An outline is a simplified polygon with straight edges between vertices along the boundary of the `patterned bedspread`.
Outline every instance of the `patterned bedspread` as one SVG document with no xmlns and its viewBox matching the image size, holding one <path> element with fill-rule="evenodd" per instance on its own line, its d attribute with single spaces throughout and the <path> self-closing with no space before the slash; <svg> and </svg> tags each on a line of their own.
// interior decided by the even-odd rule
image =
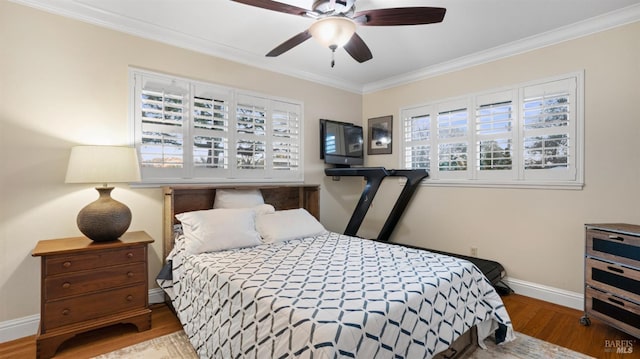
<svg viewBox="0 0 640 359">
<path fill-rule="evenodd" d="M 512 325 L 500 298 L 488 281 L 472 263 L 444 255 L 331 233 L 321 236 L 241 249 L 183 256 L 179 239 L 172 255 L 173 267 L 173 285 L 163 285 L 171 297 L 179 317 L 190 340 L 201 358 L 428 358 L 445 349 L 464 332 L 477 324 L 480 341 L 500 324 L 507 325 L 507 341 L 513 339 Z"/>
</svg>

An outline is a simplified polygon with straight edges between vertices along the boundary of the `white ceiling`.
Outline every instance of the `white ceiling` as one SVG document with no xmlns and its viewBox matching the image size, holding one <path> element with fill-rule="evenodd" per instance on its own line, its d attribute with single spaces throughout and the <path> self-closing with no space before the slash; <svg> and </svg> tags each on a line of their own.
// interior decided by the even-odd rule
<svg viewBox="0 0 640 359">
<path fill-rule="evenodd" d="M 488 61 L 640 20 L 640 0 L 357 0 L 357 9 L 418 6 L 435 6 L 448 8 L 443 23 L 426 25 L 385 27 L 359 26 L 357 32 L 373 52 L 373 59 L 360 65 L 341 49 L 336 52 L 336 66 L 330 67 L 331 51 L 311 39 L 276 58 L 268 58 L 263 56 L 277 45 L 309 27 L 312 19 L 257 8 L 227 0 L 12 0 L 19 3 L 106 27 L 247 64 L 283 73 L 359 93 L 370 92 L 421 78 Z M 281 0 L 299 7 L 310 8 L 314 0 Z"/>
</svg>

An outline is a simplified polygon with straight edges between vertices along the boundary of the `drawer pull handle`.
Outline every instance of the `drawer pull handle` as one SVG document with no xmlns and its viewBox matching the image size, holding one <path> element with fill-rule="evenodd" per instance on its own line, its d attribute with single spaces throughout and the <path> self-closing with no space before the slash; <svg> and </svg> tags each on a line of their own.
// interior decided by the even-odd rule
<svg viewBox="0 0 640 359">
<path fill-rule="evenodd" d="M 72 263 L 69 261 L 67 261 L 63 263 L 63 267 L 66 268 L 67 268 L 71 267 Z"/>
<path fill-rule="evenodd" d="M 609 301 L 615 304 L 619 304 L 617 305 L 624 307 L 624 302 L 617 300 L 613 298 L 608 298 Z"/>
<path fill-rule="evenodd" d="M 624 274 L 624 270 L 616 267 L 611 266 L 607 266 L 607 269 L 614 272 L 622 274 Z"/>
<path fill-rule="evenodd" d="M 608 236 L 608 238 L 612 240 L 623 241 L 624 241 L 624 238 L 617 235 L 612 235 L 614 234 Z"/>
<path fill-rule="evenodd" d="M 128 258 L 133 258 L 134 254 L 132 252 L 128 252 L 127 255 Z"/>
<path fill-rule="evenodd" d="M 62 287 L 63 289 L 67 289 L 71 287 L 71 283 L 67 282 L 63 283 Z"/>
<path fill-rule="evenodd" d="M 64 310 L 63 308 L 62 315 L 65 316 L 69 315 L 71 311 L 69 310 L 71 309 L 65 308 Z"/>
<path fill-rule="evenodd" d="M 130 279 L 131 278 L 134 276 L 134 273 L 130 271 L 127 273 L 127 275 Z"/>
<path fill-rule="evenodd" d="M 128 295 L 126 298 L 127 301 L 130 302 L 133 300 L 133 296 L 132 295 Z"/>
</svg>

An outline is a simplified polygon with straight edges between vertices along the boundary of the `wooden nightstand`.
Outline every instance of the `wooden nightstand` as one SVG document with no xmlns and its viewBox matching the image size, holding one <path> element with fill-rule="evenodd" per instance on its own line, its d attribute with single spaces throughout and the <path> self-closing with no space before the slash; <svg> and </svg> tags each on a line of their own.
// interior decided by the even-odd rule
<svg viewBox="0 0 640 359">
<path fill-rule="evenodd" d="M 107 242 L 94 242 L 85 237 L 65 238 L 39 241 L 31 255 L 42 257 L 41 276 L 41 318 L 39 330 L 36 337 L 38 358 L 51 358 L 61 343 L 79 333 L 118 323 L 133 323 L 140 332 L 151 328 L 151 311 L 148 307 L 147 245 L 154 241 L 146 232 L 127 232 L 119 240 Z"/>
</svg>

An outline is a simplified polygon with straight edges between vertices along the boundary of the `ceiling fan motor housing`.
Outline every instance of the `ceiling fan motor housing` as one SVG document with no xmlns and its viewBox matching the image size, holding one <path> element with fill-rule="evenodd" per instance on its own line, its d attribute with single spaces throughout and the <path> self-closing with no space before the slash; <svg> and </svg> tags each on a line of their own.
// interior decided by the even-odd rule
<svg viewBox="0 0 640 359">
<path fill-rule="evenodd" d="M 349 15 L 353 13 L 355 0 L 317 0 L 313 5 L 313 10 L 321 14 L 340 14 Z"/>
</svg>

